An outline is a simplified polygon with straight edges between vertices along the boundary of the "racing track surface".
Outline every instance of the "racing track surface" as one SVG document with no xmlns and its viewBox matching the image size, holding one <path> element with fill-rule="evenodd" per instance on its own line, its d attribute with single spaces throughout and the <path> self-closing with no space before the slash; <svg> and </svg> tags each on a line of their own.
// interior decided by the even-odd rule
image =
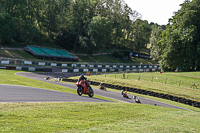
<svg viewBox="0 0 200 133">
<path fill-rule="evenodd" d="M 14 86 L 14 88 L 10 86 L 10 88 L 14 90 L 16 88 L 20 89 L 17 91 L 16 95 L 24 95 L 20 97 L 22 102 L 33 102 L 37 101 L 44 102 L 54 102 L 52 101 L 69 102 L 76 101 L 76 102 L 80 101 L 85 102 L 110 102 L 105 100 L 94 98 L 90 98 L 87 96 L 79 96 L 76 94 L 71 94 L 60 92 L 48 90 L 34 88 L 24 87 Z M 16 73 L 16 74 L 21 76 L 38 80 L 62 86 L 73 89 L 76 89 L 76 85 L 67 83 L 50 81 L 43 79 L 47 76 L 51 78 L 56 78 L 60 76 L 65 77 L 76 76 L 81 74 L 73 73 L 64 73 L 66 74 L 60 73 L 43 73 L 19 72 L 21 73 Z M 122 98 L 121 93 L 109 91 L 104 91 L 94 88 L 93 88 L 95 95 L 98 95 L 110 98 L 124 102 L 129 103 L 135 103 L 135 101 L 131 98 L 134 96 L 130 95 L 129 96 L 131 99 Z M 144 104 L 155 105 L 160 106 L 173 108 L 187 110 L 187 109 L 164 103 L 149 99 L 140 97 L 140 99 L 143 105 Z M 3 97 L 6 99 L 2 100 L 2 86 L 6 87 L 4 85 L 0 85 L 0 102 L 7 102 L 12 101 L 12 98 L 14 94 L 11 94 L 7 93 L 7 97 Z M 33 95 L 29 94 L 33 92 Z M 19 101 L 21 100 L 19 99 L 17 100 Z M 21 87 L 22 90 L 20 90 Z M 32 100 L 29 99 L 32 98 Z"/>
<path fill-rule="evenodd" d="M 4 85 L 0 85 L 0 103 L 7 102 L 91 102 L 91 98 L 86 96 L 82 96 L 82 97 L 79 96 L 74 94 L 70 94 L 62 92 L 55 91 L 43 89 L 36 88 L 30 87 L 20 86 Z M 92 102 L 108 102 L 108 101 L 101 99 L 94 98 L 93 97 Z"/>
</svg>

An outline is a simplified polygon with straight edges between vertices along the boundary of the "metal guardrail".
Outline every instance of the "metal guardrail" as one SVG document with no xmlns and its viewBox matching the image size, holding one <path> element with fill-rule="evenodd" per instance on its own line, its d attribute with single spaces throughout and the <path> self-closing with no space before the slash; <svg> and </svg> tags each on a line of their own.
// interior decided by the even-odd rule
<svg viewBox="0 0 200 133">
<path fill-rule="evenodd" d="M 34 69 L 32 68 L 39 69 L 43 68 L 47 68 L 66 69 L 64 70 L 60 70 L 61 72 L 65 71 L 66 72 L 89 72 L 87 71 L 94 72 L 110 72 L 127 71 L 127 72 L 131 71 L 135 72 L 152 71 L 156 71 L 160 70 L 159 66 L 157 65 L 148 65 L 137 64 L 139 65 L 131 64 L 120 64 L 100 63 L 100 64 L 84 62 L 51 62 L 47 61 L 29 60 L 24 59 L 6 58 L 0 57 L 0 66 L 6 66 L 13 69 L 12 66 L 16 67 L 19 70 L 25 70 L 29 69 L 33 71 Z"/>
</svg>

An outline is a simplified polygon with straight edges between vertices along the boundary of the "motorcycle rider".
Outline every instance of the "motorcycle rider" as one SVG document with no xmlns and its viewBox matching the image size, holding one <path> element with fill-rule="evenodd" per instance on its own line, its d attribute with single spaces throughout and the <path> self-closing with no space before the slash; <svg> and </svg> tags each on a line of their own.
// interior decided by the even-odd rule
<svg viewBox="0 0 200 133">
<path fill-rule="evenodd" d="M 129 98 L 127 94 L 127 90 L 125 89 L 124 88 L 121 92 L 122 96 L 126 98 Z"/>
<path fill-rule="evenodd" d="M 137 96 L 133 96 L 133 100 L 134 98 L 136 103 L 141 103 L 140 98 Z"/>
<path fill-rule="evenodd" d="M 90 85 L 88 83 L 89 80 L 82 74 L 81 76 L 80 74 L 80 78 L 78 80 L 79 83 L 81 80 L 86 80 L 86 85 L 88 88 L 89 89 L 90 89 Z"/>
<path fill-rule="evenodd" d="M 99 86 L 99 89 L 106 90 L 105 85 L 105 83 L 101 82 Z"/>
<path fill-rule="evenodd" d="M 104 87 L 105 84 L 102 82 L 100 83 L 100 87 Z"/>
</svg>

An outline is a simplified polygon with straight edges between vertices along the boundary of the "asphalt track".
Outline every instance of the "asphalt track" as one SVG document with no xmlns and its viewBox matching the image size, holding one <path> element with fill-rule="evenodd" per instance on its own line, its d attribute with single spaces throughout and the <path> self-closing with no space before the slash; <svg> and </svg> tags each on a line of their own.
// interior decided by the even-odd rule
<svg viewBox="0 0 200 133">
<path fill-rule="evenodd" d="M 49 90 L 36 88 L 30 87 L 20 86 L 4 85 L 0 85 L 0 103 L 2 103 L 7 102 L 5 103 L 13 102 L 11 103 L 18 102 L 24 103 L 29 102 L 110 102 L 102 99 L 93 98 L 91 101 L 91 98 L 86 96 L 83 96 L 81 97 L 74 94 L 70 94 L 56 91 Z"/>
<path fill-rule="evenodd" d="M 79 96 L 76 94 L 71 94 L 55 91 L 43 89 L 28 87 L 16 86 L 4 85 L 0 85 L 0 102 L 112 102 L 106 100 L 95 98 L 91 98 L 87 96 L 83 95 L 84 96 Z M 60 82 L 56 82 L 47 80 L 45 80 L 46 76 L 49 76 L 51 78 L 56 78 L 60 76 L 65 77 L 75 76 L 81 74 L 68 73 L 62 74 L 64 73 L 43 73 L 23 72 L 24 73 L 20 72 L 21 73 L 16 73 L 17 75 L 46 82 L 62 86 L 73 89 L 76 89 L 76 85 L 72 84 Z M 136 102 L 132 99 L 133 95 L 128 95 L 131 99 L 123 98 L 120 93 L 116 92 L 108 91 L 104 91 L 94 88 L 93 88 L 95 95 L 99 95 L 102 96 L 121 101 L 127 103 L 134 103 Z M 141 97 L 140 98 L 142 104 L 154 105 L 178 109 L 186 110 L 188 110 L 183 108 L 169 104 Z"/>
</svg>

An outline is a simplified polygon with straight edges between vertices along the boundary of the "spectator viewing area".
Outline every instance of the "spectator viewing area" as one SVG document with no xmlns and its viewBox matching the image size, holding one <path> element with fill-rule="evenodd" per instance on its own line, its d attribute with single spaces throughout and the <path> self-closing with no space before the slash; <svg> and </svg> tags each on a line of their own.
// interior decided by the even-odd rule
<svg viewBox="0 0 200 133">
<path fill-rule="evenodd" d="M 62 61 L 76 62 L 78 61 L 78 57 L 70 53 L 65 50 L 59 49 L 48 48 L 33 46 L 27 46 L 25 49 L 26 51 L 34 56 L 39 59 L 55 60 Z"/>
</svg>

